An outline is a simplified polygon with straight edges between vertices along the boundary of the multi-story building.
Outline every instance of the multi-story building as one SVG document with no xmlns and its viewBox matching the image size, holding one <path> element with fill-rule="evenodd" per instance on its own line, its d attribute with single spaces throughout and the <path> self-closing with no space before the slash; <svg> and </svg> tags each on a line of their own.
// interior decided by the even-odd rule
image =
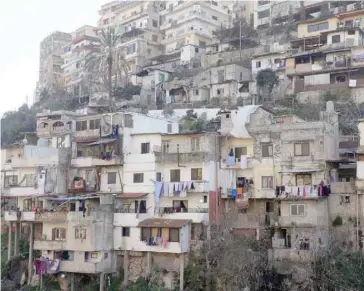
<svg viewBox="0 0 364 291">
<path fill-rule="evenodd" d="M 359 94 L 363 81 L 361 76 L 362 74 L 361 55 L 362 35 L 361 28 L 363 24 L 360 19 L 363 14 L 363 10 L 354 10 L 323 18 L 305 21 L 298 24 L 298 39 L 291 41 L 291 55 L 286 58 L 286 74 L 293 79 L 293 92 L 310 98 L 312 102 L 318 99 L 320 92 L 324 90 L 343 89 L 349 90 L 354 100 L 361 103 Z"/>
<path fill-rule="evenodd" d="M 60 82 L 63 84 L 62 79 L 62 69 L 61 67 L 63 63 L 61 56 L 63 49 L 71 40 L 71 34 L 62 32 L 56 31 L 41 41 L 40 48 L 39 72 L 39 76 L 37 86 L 37 92 L 36 96 L 38 96 L 42 89 L 52 90 L 52 86 Z"/>
<path fill-rule="evenodd" d="M 79 28 L 72 33 L 72 42 L 63 48 L 63 55 L 62 53 L 63 64 L 61 67 L 65 81 L 66 86 L 74 98 L 81 98 L 85 96 L 89 96 L 90 90 L 94 82 L 97 82 L 96 78 L 92 78 L 86 70 L 86 59 L 90 53 L 99 51 L 100 45 L 96 27 L 86 25 Z"/>
<path fill-rule="evenodd" d="M 161 43 L 165 46 L 165 51 L 169 52 L 180 49 L 184 45 L 188 44 L 195 45 L 199 47 L 204 47 L 212 41 L 213 37 L 213 32 L 223 27 L 230 27 L 232 20 L 231 11 L 228 7 L 228 3 L 211 1 L 212 2 L 190 1 L 167 1 L 165 4 L 165 9 L 161 11 L 160 10 L 161 20 L 160 30 L 164 33 L 164 38 Z"/>
</svg>

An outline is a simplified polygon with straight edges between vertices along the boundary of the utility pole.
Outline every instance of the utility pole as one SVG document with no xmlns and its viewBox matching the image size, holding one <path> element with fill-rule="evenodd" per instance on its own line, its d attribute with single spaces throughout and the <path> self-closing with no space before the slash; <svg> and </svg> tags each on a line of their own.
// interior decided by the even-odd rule
<svg viewBox="0 0 364 291">
<path fill-rule="evenodd" d="M 242 22 L 240 19 L 239 26 L 239 37 L 240 51 L 239 49 L 240 55 L 240 62 L 242 58 L 242 51 L 241 53 L 242 45 Z"/>
</svg>

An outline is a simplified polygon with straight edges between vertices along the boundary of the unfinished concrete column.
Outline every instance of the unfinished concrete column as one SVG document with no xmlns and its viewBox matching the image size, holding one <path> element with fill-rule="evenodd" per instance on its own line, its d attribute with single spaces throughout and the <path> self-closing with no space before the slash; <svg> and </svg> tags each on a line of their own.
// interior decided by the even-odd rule
<svg viewBox="0 0 364 291">
<path fill-rule="evenodd" d="M 184 287 L 184 254 L 182 254 L 179 256 L 180 268 L 180 291 L 183 291 Z"/>
<path fill-rule="evenodd" d="M 15 222 L 15 230 L 14 247 L 14 256 L 20 255 L 19 254 L 19 233 L 18 229 L 19 227 L 19 223 L 17 222 Z"/>
<path fill-rule="evenodd" d="M 33 273 L 33 254 L 34 236 L 34 227 L 33 223 L 30 223 L 30 227 L 29 242 L 29 251 L 28 268 L 28 279 L 27 281 L 28 285 L 31 284 L 32 277 Z"/>
<path fill-rule="evenodd" d="M 105 274 L 102 272 L 100 275 L 100 289 L 98 290 L 103 291 L 104 291 L 105 281 Z"/>
<path fill-rule="evenodd" d="M 13 224 L 10 220 L 10 225 L 8 235 L 8 260 L 10 260 L 12 256 L 12 230 Z"/>
<path fill-rule="evenodd" d="M 147 252 L 147 275 L 148 277 L 151 273 L 152 265 L 152 256 L 151 252 Z"/>
<path fill-rule="evenodd" d="M 124 280 L 123 284 L 125 287 L 128 283 L 129 266 L 129 251 L 124 251 Z"/>
<path fill-rule="evenodd" d="M 70 277 L 71 283 L 71 291 L 75 291 L 75 274 L 73 273 L 72 272 Z"/>
</svg>

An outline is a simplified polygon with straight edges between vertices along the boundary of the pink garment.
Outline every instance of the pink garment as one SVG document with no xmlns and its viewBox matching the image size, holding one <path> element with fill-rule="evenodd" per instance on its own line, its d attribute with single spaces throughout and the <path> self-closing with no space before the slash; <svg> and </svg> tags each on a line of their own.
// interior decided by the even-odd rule
<svg viewBox="0 0 364 291">
<path fill-rule="evenodd" d="M 165 249 L 167 246 L 167 239 L 166 238 L 162 238 L 162 244 Z"/>
</svg>

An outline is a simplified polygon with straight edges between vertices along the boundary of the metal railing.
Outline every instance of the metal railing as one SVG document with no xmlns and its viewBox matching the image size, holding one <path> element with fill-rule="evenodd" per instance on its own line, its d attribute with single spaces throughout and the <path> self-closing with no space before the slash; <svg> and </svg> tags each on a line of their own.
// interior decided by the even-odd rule
<svg viewBox="0 0 364 291">
<path fill-rule="evenodd" d="M 160 207 L 160 213 L 165 214 L 182 213 L 208 213 L 208 208 L 192 208 L 174 207 Z"/>
</svg>

